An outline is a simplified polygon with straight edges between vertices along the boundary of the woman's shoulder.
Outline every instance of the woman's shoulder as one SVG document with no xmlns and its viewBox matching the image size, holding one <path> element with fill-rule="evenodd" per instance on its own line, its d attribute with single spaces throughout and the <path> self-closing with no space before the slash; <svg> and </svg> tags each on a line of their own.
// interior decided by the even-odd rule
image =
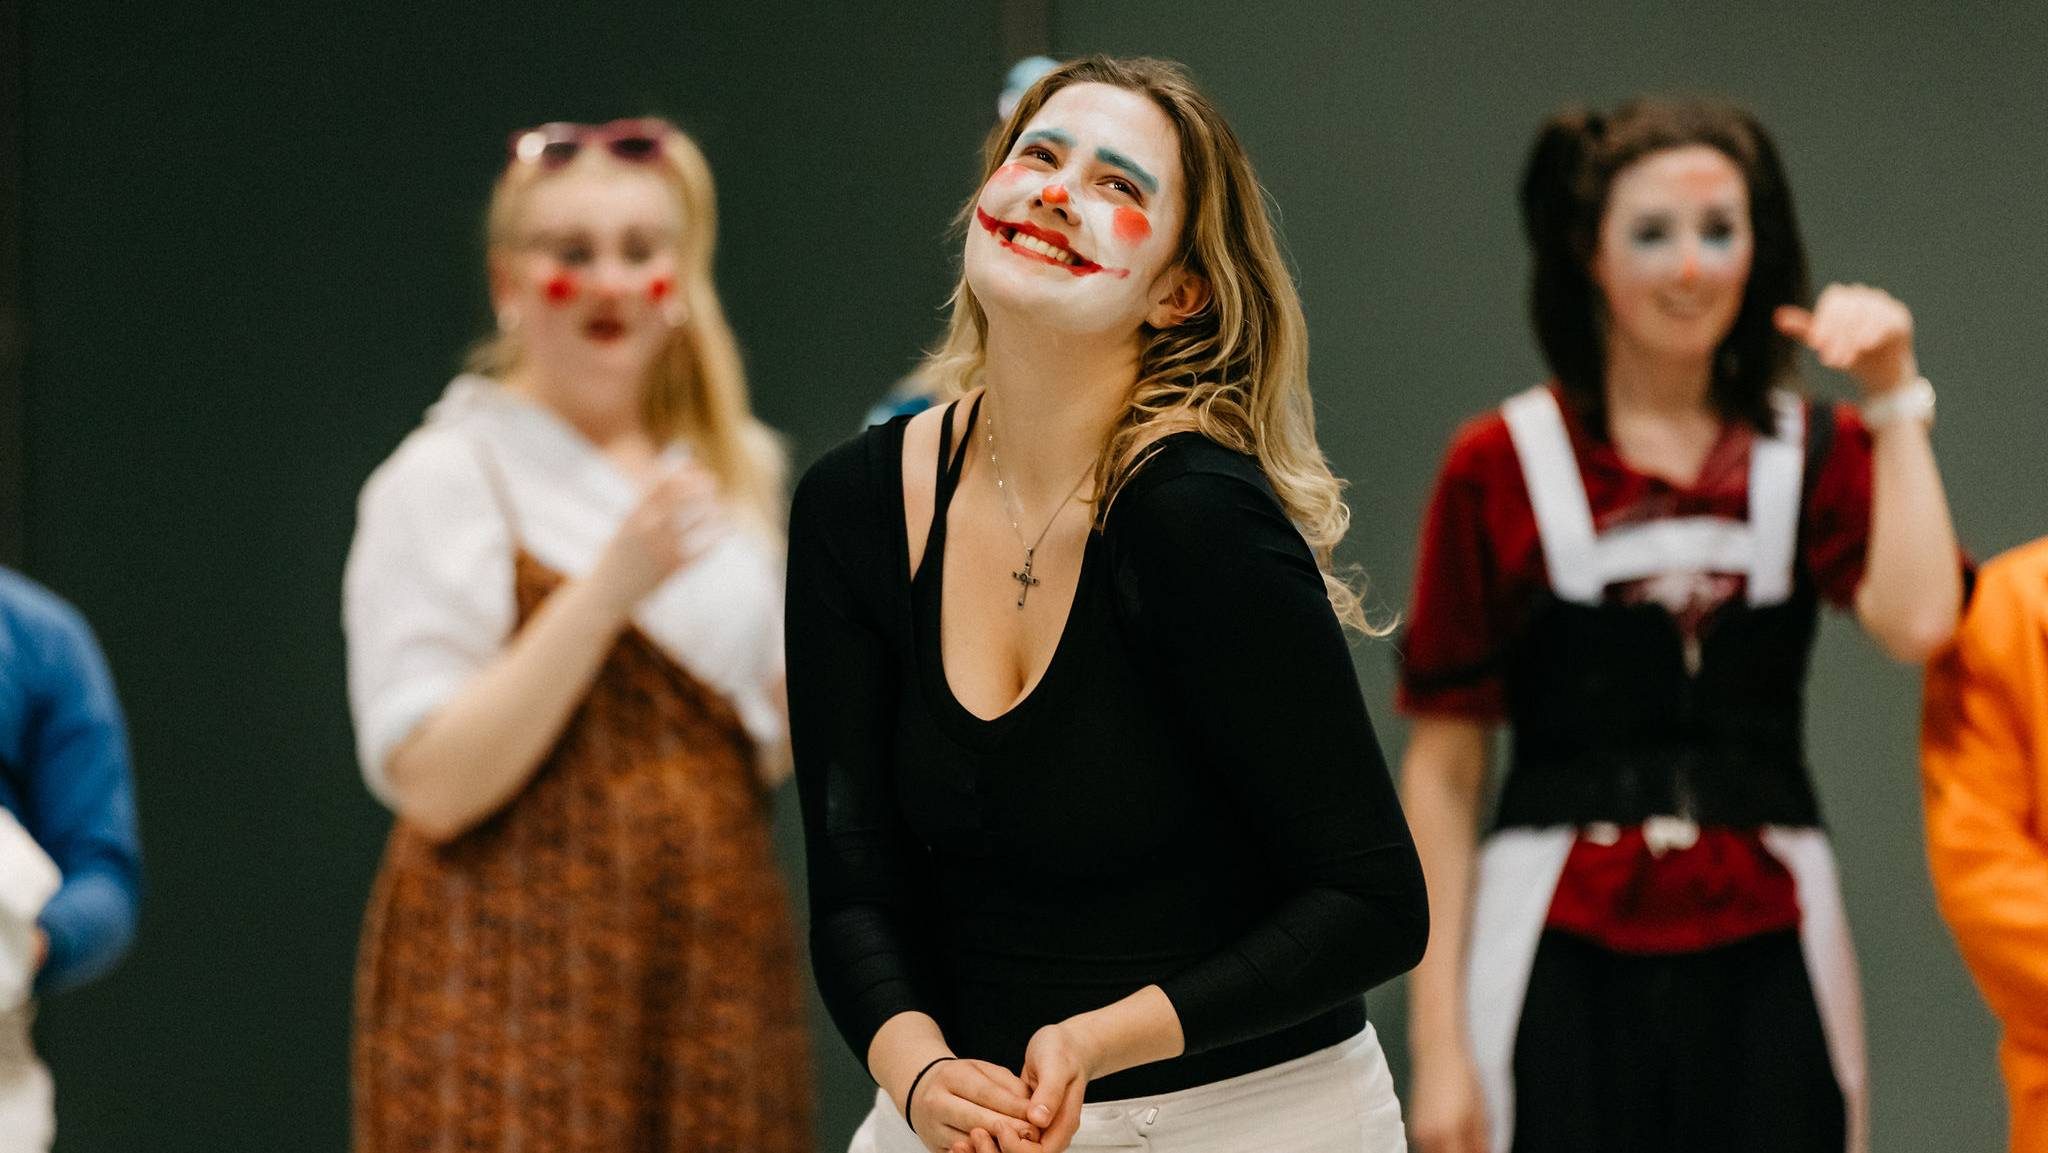
<svg viewBox="0 0 2048 1153">
<path fill-rule="evenodd" d="M 827 451 L 805 470 L 794 491 L 791 518 L 792 536 L 826 533 L 836 536 L 873 531 L 880 522 L 879 514 L 890 485 L 899 483 L 904 428 L 914 417 L 903 415 L 865 429 Z"/>
<path fill-rule="evenodd" d="M 455 428 L 430 423 L 414 428 L 372 472 L 363 486 L 359 502 L 364 509 L 391 504 L 433 503 L 474 489 L 478 493 L 486 492 L 478 448 L 470 436 Z"/>
<path fill-rule="evenodd" d="M 1443 460 L 1443 473 L 1447 476 L 1487 476 L 1515 463 L 1515 449 L 1503 405 L 1496 405 L 1461 418 L 1448 439 Z M 1568 412 L 1560 403 L 1561 415 Z M 1564 415 L 1568 426 L 1571 417 Z"/>
<path fill-rule="evenodd" d="M 1276 532 L 1299 538 L 1257 458 L 1195 431 L 1171 433 L 1146 448 L 1133 474 L 1115 494 L 1104 522 L 1105 534 L 1118 540 L 1126 552 L 1185 554 L 1248 547 Z"/>
<path fill-rule="evenodd" d="M 45 657 L 50 649 L 69 652 L 81 644 L 94 646 L 91 629 L 80 612 L 65 599 L 27 575 L 6 566 L 0 566 L 0 630 L 6 634 L 0 638 L 0 651 L 19 672 L 27 657 Z"/>
<path fill-rule="evenodd" d="M 426 411 L 423 421 L 408 432 L 390 454 L 373 471 L 362 490 L 365 501 L 395 490 L 402 495 L 427 495 L 453 485 L 481 482 L 481 455 L 487 442 L 497 438 L 496 416 L 511 405 L 499 383 L 471 373 L 456 377 Z"/>
<path fill-rule="evenodd" d="M 1196 430 L 1167 434 L 1142 450 L 1138 464 L 1115 498 L 1112 508 L 1140 514 L 1185 511 L 1204 502 L 1207 496 L 1232 489 L 1249 489 L 1272 496 L 1272 488 L 1256 457 L 1222 443 Z"/>
</svg>

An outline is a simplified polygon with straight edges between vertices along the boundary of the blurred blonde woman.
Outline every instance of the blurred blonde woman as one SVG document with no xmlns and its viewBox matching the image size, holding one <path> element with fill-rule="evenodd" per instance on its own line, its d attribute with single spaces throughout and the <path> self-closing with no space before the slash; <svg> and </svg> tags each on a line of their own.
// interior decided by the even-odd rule
<svg viewBox="0 0 2048 1153">
<path fill-rule="evenodd" d="M 1223 116 L 1174 65 L 1094 57 L 1060 66 L 1030 88 L 991 147 L 965 222 L 964 268 L 947 341 L 925 368 L 954 403 L 872 428 L 810 470 L 792 513 L 789 624 L 793 736 L 810 853 L 813 963 L 828 1008 L 880 1087 L 875 1107 L 852 1143 L 862 1153 L 1093 1149 L 1382 1153 L 1403 1148 L 1399 1106 L 1361 994 L 1415 963 L 1427 934 L 1420 868 L 1354 675 L 1343 624 L 1363 624 L 1355 591 L 1330 572 L 1347 511 L 1313 433 L 1303 317 L 1250 164 Z"/>
<path fill-rule="evenodd" d="M 489 279 L 499 327 L 417 428 L 365 484 L 344 584 L 350 691 L 363 774 L 397 819 L 366 919 L 357 989 L 353 1088 L 356 1151 L 499 1146 L 544 1150 L 797 1150 L 808 1146 L 810 1091 L 790 921 L 769 845 L 769 795 L 787 766 L 780 627 L 779 448 L 750 412 L 735 347 L 710 280 L 716 214 L 709 171 L 693 142 L 665 121 L 639 119 L 596 126 L 553 124 L 518 134 L 489 208 Z"/>
</svg>

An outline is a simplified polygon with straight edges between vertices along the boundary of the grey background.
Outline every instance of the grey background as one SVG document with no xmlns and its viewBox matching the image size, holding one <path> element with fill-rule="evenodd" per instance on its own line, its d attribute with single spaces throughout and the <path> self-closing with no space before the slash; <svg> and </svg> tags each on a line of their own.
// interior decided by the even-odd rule
<svg viewBox="0 0 2048 1153">
<path fill-rule="evenodd" d="M 724 199 L 720 284 L 747 354 L 758 407 L 806 463 L 832 444 L 937 329 L 955 258 L 946 226 L 975 179 L 975 156 L 1008 55 L 997 4 L 623 3 L 604 7 L 459 0 L 412 9 L 315 0 L 262 13 L 240 4 L 29 0 L 22 10 L 21 310 L 29 340 L 20 390 L 23 565 L 82 606 L 100 630 L 132 717 L 151 888 L 138 952 L 104 984 L 45 1005 L 37 1038 L 58 1076 L 63 1151 L 336 1149 L 345 1145 L 347 1013 L 356 928 L 387 821 L 357 783 L 343 693 L 337 590 L 357 486 L 431 401 L 484 324 L 479 217 L 508 131 L 538 121 L 666 112 L 701 139 Z M 2037 63 L 2048 54 L 2048 9 L 1993 4 L 1641 6 L 1619 2 L 1393 10 L 1326 2 L 1257 7 L 1203 0 L 1051 5 L 1050 46 L 1181 58 L 1231 115 L 1278 203 L 1309 311 L 1323 443 L 1353 487 L 1352 559 L 1367 566 L 1385 608 L 1406 601 L 1418 519 L 1445 440 L 1458 421 L 1541 375 L 1523 319 L 1524 260 L 1511 199 L 1518 164 L 1539 117 L 1563 101 L 1607 103 L 1641 90 L 1718 92 L 1752 105 L 1775 132 L 1792 177 L 1816 275 L 1882 284 L 1915 307 L 1924 367 L 1943 392 L 1939 448 L 1965 544 L 1984 556 L 2048 530 L 2048 475 L 2039 446 L 2048 235 Z M 1824 631 L 1812 698 L 1813 754 L 1839 847 L 1866 977 L 1876 1149 L 1990 1149 L 2003 1139 L 1993 1029 L 1934 914 L 1924 873 L 1914 756 L 1918 684 L 1838 619 Z M 821 1147 L 838 1148 L 868 1102 L 865 1076 L 818 1016 Z M 1357 663 L 1391 757 L 1401 750 L 1387 643 L 1364 642 Z M 1373 1012 L 1405 1085 L 1402 986 L 1373 993 Z M 799 856 L 787 796 L 778 831 L 795 881 Z M 1846 386 L 1813 371 L 1816 391 L 1841 396 Z"/>
</svg>

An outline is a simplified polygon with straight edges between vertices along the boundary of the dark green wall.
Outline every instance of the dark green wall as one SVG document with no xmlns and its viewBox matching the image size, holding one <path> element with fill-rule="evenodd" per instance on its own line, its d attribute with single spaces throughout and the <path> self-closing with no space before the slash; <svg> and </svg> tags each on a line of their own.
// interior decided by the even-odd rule
<svg viewBox="0 0 2048 1153">
<path fill-rule="evenodd" d="M 881 6 L 714 3 L 567 7 L 463 0 L 373 16 L 364 5 L 144 5 L 78 0 L 26 7 L 27 568 L 80 603 L 100 628 L 132 716 L 151 883 L 142 939 L 130 964 L 103 985 L 46 1005 L 38 1036 L 59 1080 L 64 1151 L 336 1149 L 345 1138 L 347 1000 L 357 922 L 386 821 L 357 784 L 344 703 L 337 595 L 356 487 L 437 392 L 484 321 L 477 220 L 509 129 L 547 119 L 667 112 L 699 136 L 719 176 L 724 205 L 721 286 L 747 352 L 759 406 L 807 463 L 839 436 L 934 330 L 950 278 L 946 224 L 966 192 L 1001 68 L 996 3 Z M 1624 2 L 1367 16 L 1328 0 L 1251 16 L 1240 3 L 1055 4 L 1053 46 L 1182 57 L 1232 114 L 1277 199 L 1308 302 L 1326 447 L 1354 484 L 1354 546 L 1390 608 L 1406 599 L 1417 519 L 1443 440 L 1460 417 L 1535 379 L 1540 369 L 1521 320 L 1523 262 L 1510 199 L 1516 165 L 1539 114 L 1566 99 L 1612 100 L 1637 89 L 1722 91 L 1752 104 L 1773 127 L 1791 169 L 1817 276 L 1877 282 L 1913 304 L 1944 409 L 1938 440 L 1966 543 L 1985 554 L 2048 530 L 2048 472 L 2041 463 L 2048 237 L 2037 63 L 2048 51 L 2048 17 L 2002 5 L 1884 5 L 1881 17 L 1756 3 L 1645 16 Z M 1812 701 L 1815 756 L 1865 957 L 1878 1149 L 1991 1148 L 2001 1132 L 1990 1026 L 1934 914 L 1925 883 L 1913 762 L 1916 684 L 1838 622 L 1824 635 Z M 836 1148 L 865 1106 L 867 1086 L 835 1037 L 821 1031 L 822 1132 Z M 1360 647 L 1362 681 L 1398 754 L 1387 645 Z M 1399 987 L 1374 994 L 1383 1035 L 1404 1068 Z"/>
</svg>

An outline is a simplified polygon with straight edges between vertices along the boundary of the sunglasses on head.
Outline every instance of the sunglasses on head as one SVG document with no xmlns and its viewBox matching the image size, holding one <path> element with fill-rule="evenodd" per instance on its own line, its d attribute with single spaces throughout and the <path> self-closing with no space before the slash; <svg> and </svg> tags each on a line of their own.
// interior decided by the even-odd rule
<svg viewBox="0 0 2048 1153">
<path fill-rule="evenodd" d="M 586 145 L 602 147 L 622 161 L 638 163 L 654 161 L 662 155 L 662 139 L 675 129 L 659 118 L 619 119 L 599 126 L 567 122 L 554 122 L 513 133 L 509 141 L 509 151 L 513 163 L 534 163 L 547 170 L 558 169 L 570 163 Z"/>
</svg>

